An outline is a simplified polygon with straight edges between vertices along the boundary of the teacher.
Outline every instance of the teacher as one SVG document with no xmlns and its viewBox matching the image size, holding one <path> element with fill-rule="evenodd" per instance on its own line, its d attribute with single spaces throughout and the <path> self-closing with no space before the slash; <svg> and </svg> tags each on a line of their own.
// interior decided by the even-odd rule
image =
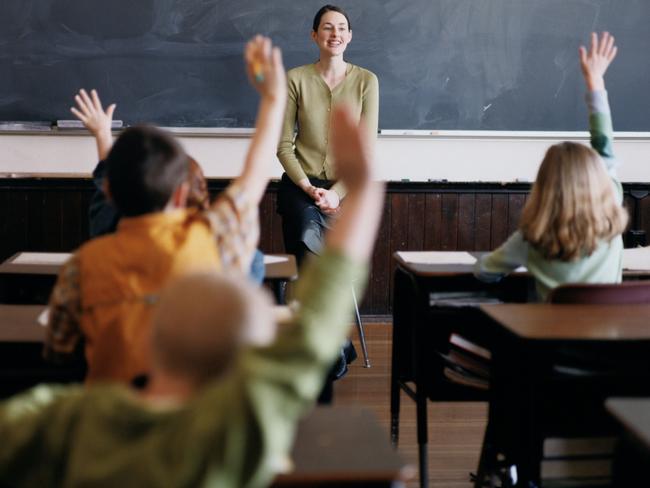
<svg viewBox="0 0 650 488">
<path fill-rule="evenodd" d="M 279 144 L 277 155 L 285 171 L 280 184 L 278 198 L 278 210 L 282 217 L 283 236 L 287 252 L 294 254 L 300 265 L 308 253 L 318 254 L 321 248 L 323 232 L 329 217 L 336 215 L 346 192 L 342 184 L 337 183 L 330 150 L 329 138 L 332 108 L 341 103 L 348 105 L 372 135 L 372 139 L 376 138 L 378 126 L 378 79 L 372 72 L 344 61 L 344 53 L 352 38 L 352 30 L 347 13 L 338 6 L 326 5 L 315 14 L 311 36 L 319 50 L 319 58 L 317 62 L 292 69 L 288 73 L 288 99 L 283 128 Z"/>
</svg>

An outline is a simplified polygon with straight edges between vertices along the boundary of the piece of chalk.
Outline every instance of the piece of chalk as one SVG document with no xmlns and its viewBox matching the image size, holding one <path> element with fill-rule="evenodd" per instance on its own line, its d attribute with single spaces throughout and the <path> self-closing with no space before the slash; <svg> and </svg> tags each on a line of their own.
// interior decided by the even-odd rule
<svg viewBox="0 0 650 488">
<path fill-rule="evenodd" d="M 253 71 L 255 79 L 256 82 L 261 83 L 264 81 L 264 77 L 262 65 L 260 62 L 254 60 L 253 65 Z"/>
</svg>

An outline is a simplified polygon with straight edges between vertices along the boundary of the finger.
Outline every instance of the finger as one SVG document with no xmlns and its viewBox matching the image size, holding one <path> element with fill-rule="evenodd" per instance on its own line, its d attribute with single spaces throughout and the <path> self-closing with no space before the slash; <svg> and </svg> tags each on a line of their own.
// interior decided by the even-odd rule
<svg viewBox="0 0 650 488">
<path fill-rule="evenodd" d="M 609 59 L 610 62 L 616 57 L 618 50 L 617 46 L 614 46 L 610 54 Z"/>
<path fill-rule="evenodd" d="M 78 94 L 79 95 L 75 95 L 75 101 L 79 109 L 85 114 L 89 114 L 92 112 L 91 111 L 86 104 L 80 95 Z"/>
<path fill-rule="evenodd" d="M 116 108 L 116 104 L 112 104 L 107 108 L 106 112 L 106 116 L 111 119 L 113 118 L 113 114 Z"/>
<path fill-rule="evenodd" d="M 584 46 L 580 46 L 579 49 L 579 56 L 580 62 L 583 67 L 586 65 L 587 61 L 587 51 L 585 47 Z"/>
<path fill-rule="evenodd" d="M 271 61 L 272 44 L 270 39 L 266 37 L 262 37 L 261 48 L 261 54 L 263 58 L 263 60 L 267 63 Z"/>
<path fill-rule="evenodd" d="M 71 107 L 70 110 L 82 123 L 86 124 L 87 119 L 77 108 L 73 107 Z"/>
<path fill-rule="evenodd" d="M 89 111 L 92 111 L 93 106 L 92 101 L 89 96 L 85 89 L 81 89 L 80 91 L 80 95 Z"/>
<path fill-rule="evenodd" d="M 598 50 L 598 37 L 596 32 L 592 32 L 591 35 L 591 43 L 590 56 L 591 56 L 595 55 Z"/>
<path fill-rule="evenodd" d="M 606 51 L 606 57 L 611 60 L 611 54 L 615 46 L 615 37 L 610 35 L 608 39 Z"/>
<path fill-rule="evenodd" d="M 97 92 L 94 88 L 91 91 L 91 95 L 94 108 L 98 111 L 103 112 L 103 108 Z"/>
</svg>

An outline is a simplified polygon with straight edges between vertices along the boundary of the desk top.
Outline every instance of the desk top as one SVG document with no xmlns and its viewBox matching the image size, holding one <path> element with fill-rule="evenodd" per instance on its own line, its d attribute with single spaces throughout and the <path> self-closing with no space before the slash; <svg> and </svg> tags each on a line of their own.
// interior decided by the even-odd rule
<svg viewBox="0 0 650 488">
<path fill-rule="evenodd" d="M 50 275 L 58 275 L 61 267 L 71 255 L 70 253 L 19 252 L 13 255 L 0 265 L 0 274 L 27 274 Z M 293 255 L 276 254 L 278 255 L 264 255 L 265 273 L 265 279 L 272 280 L 286 280 L 291 281 L 297 279 L 298 273 L 295 258 Z"/>
<path fill-rule="evenodd" d="M 42 305 L 0 305 L 0 342 L 35 343 L 42 343 L 45 338 L 45 328 L 38 323 L 38 317 L 47 308 Z"/>
<path fill-rule="evenodd" d="M 390 445 L 388 432 L 381 428 L 373 414 L 367 410 L 357 407 L 321 407 L 316 409 L 300 423 L 291 457 L 296 469 L 293 472 L 278 476 L 275 485 L 318 482 L 371 481 L 388 481 L 407 480 L 414 474 L 412 467 L 404 465 L 400 458 Z"/>
<path fill-rule="evenodd" d="M 268 255 L 264 254 L 265 274 L 265 280 L 285 280 L 292 281 L 298 278 L 298 272 L 295 257 L 294 255 L 286 254 L 276 254 Z"/>
<path fill-rule="evenodd" d="M 441 277 L 473 274 L 475 261 L 485 252 L 432 251 L 412 252 L 399 251 L 394 253 L 393 257 L 399 265 L 409 272 L 420 277 Z M 641 277 L 650 277 L 650 246 L 642 248 L 625 249 L 623 253 L 623 276 L 628 278 Z M 511 274 L 518 275 L 527 275 L 525 267 L 520 267 Z"/>
<path fill-rule="evenodd" d="M 650 449 L 650 398 L 612 398 L 607 400 L 605 405 L 607 410 L 622 424 L 624 428 L 642 443 L 645 447 Z"/>
<path fill-rule="evenodd" d="M 604 305 L 562 304 L 534 304 L 488 304 L 479 306 L 482 311 L 508 331 L 522 338 L 536 340 L 650 340 L 650 305 Z"/>
</svg>

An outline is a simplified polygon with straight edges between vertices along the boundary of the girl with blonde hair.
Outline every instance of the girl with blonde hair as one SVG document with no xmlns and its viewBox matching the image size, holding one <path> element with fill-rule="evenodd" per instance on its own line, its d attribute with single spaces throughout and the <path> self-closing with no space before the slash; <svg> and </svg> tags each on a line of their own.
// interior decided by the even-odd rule
<svg viewBox="0 0 650 488">
<path fill-rule="evenodd" d="M 545 300 L 550 290 L 563 283 L 613 283 L 621 281 L 623 244 L 621 234 L 627 225 L 628 215 L 622 205 L 623 197 L 622 186 L 616 175 L 612 146 L 613 130 L 604 79 L 604 74 L 617 53 L 613 36 L 606 32 L 599 38 L 592 32 L 590 51 L 580 46 L 580 63 L 588 91 L 586 99 L 588 106 L 592 149 L 577 143 L 565 142 L 550 147 L 543 160 L 529 198 L 523 210 L 518 230 L 499 248 L 478 260 L 474 274 L 483 281 L 497 281 L 506 274 L 521 266 L 526 266 L 535 279 L 538 299 Z"/>
</svg>

